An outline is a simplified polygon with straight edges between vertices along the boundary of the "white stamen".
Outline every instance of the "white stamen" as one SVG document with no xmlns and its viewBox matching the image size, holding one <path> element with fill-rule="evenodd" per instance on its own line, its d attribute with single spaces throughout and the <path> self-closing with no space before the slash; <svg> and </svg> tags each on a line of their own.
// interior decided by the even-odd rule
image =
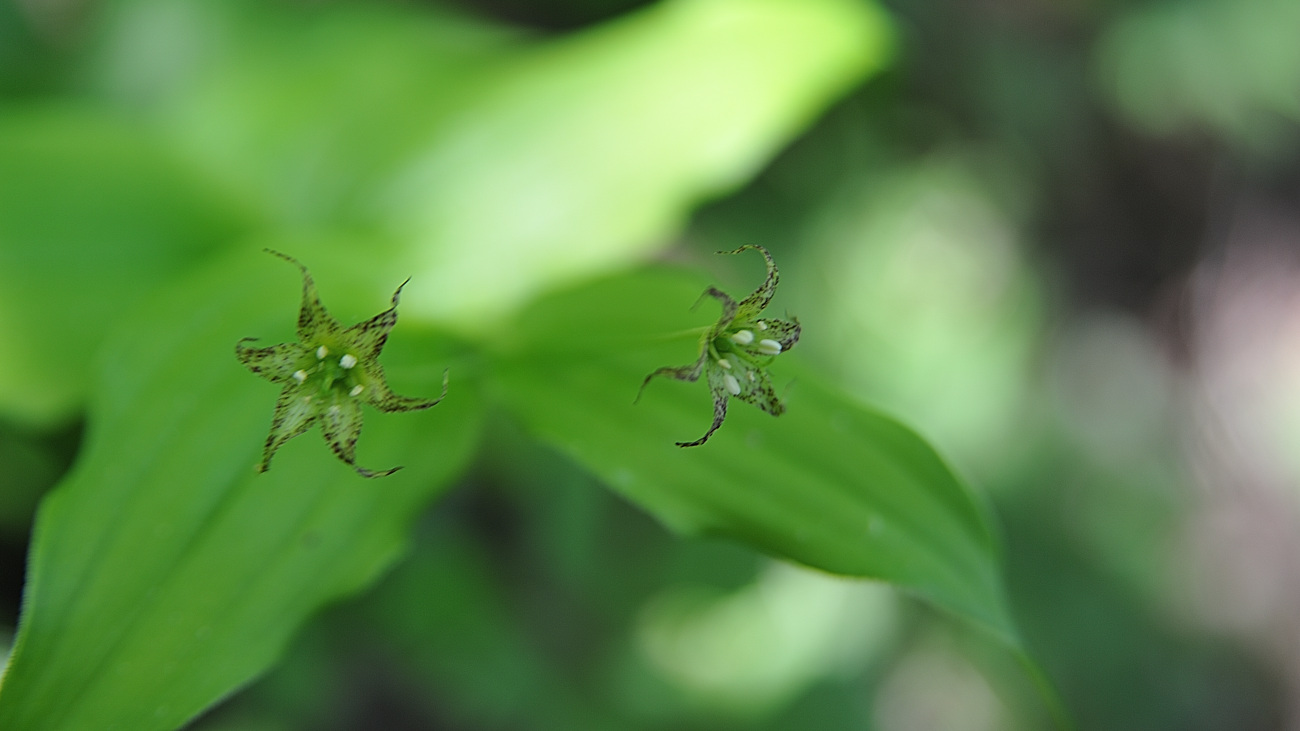
<svg viewBox="0 0 1300 731">
<path fill-rule="evenodd" d="M 341 410 L 339 406 L 336 404 L 330 406 L 328 411 L 331 416 L 337 416 Z"/>
<path fill-rule="evenodd" d="M 764 339 L 759 342 L 759 350 L 763 353 L 769 355 L 776 355 L 783 351 L 782 350 L 781 344 L 777 341 L 769 339 Z"/>
<path fill-rule="evenodd" d="M 747 376 L 749 381 L 751 382 L 755 382 L 757 380 L 753 371 L 747 371 Z"/>
<path fill-rule="evenodd" d="M 292 375 L 293 379 L 300 384 L 304 382 L 307 379 L 308 375 L 305 370 L 299 370 L 295 371 Z"/>
<path fill-rule="evenodd" d="M 736 343 L 742 345 L 748 345 L 753 342 L 754 338 L 752 331 L 746 330 L 741 330 L 731 335 L 731 339 Z"/>
<path fill-rule="evenodd" d="M 343 355 L 340 359 L 340 366 L 345 369 L 351 369 L 356 365 L 357 361 L 356 357 L 350 353 Z"/>
<path fill-rule="evenodd" d="M 766 330 L 768 329 L 768 325 L 763 321 L 758 321 L 757 326 L 759 330 Z"/>
<path fill-rule="evenodd" d="M 741 390 L 740 385 L 736 378 L 729 374 L 725 374 L 723 378 L 724 384 L 728 392 L 729 392 L 733 395 L 739 395 Z"/>
<path fill-rule="evenodd" d="M 730 370 L 732 367 L 731 363 L 725 358 L 721 358 L 716 362 L 725 369 Z"/>
<path fill-rule="evenodd" d="M 363 385 L 358 384 L 353 387 L 349 392 L 350 396 L 357 397 L 364 389 Z"/>
<path fill-rule="evenodd" d="M 322 360 L 327 356 L 329 352 L 326 346 L 322 345 L 317 348 L 316 355 L 318 360 Z"/>
</svg>

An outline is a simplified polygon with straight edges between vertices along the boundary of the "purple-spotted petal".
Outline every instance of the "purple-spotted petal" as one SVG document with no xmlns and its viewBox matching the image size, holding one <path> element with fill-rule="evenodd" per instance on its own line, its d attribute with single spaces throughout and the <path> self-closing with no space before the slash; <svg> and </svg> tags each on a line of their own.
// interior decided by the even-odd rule
<svg viewBox="0 0 1300 731">
<path fill-rule="evenodd" d="M 392 392 L 387 384 L 383 369 L 376 360 L 364 361 L 367 375 L 370 382 L 359 395 L 367 402 L 383 412 L 401 412 L 427 409 L 438 404 L 447 394 L 449 374 L 445 370 L 441 395 L 433 400 L 401 396 Z"/>
<path fill-rule="evenodd" d="M 759 251 L 765 259 L 767 273 L 764 282 L 751 294 L 740 302 L 736 316 L 740 320 L 745 321 L 755 317 L 765 309 L 774 295 L 777 286 L 779 282 L 779 272 L 768 250 L 762 246 L 752 245 L 745 245 L 732 251 L 718 253 L 731 254 L 737 254 L 750 249 Z"/>
<path fill-rule="evenodd" d="M 300 270 L 303 280 L 303 293 L 297 325 L 297 333 L 300 340 L 305 344 L 317 342 L 323 337 L 337 332 L 342 327 L 325 309 L 320 301 L 313 279 L 306 267 L 293 257 L 271 249 L 264 250 L 292 264 Z"/>
<path fill-rule="evenodd" d="M 255 348 L 245 344 L 256 340 L 256 338 L 244 338 L 237 343 L 236 348 L 237 358 L 252 372 L 274 383 L 283 383 L 291 381 L 304 352 L 301 345 L 294 343 L 286 343 L 264 348 Z"/>
<path fill-rule="evenodd" d="M 264 446 L 263 457 L 257 468 L 257 472 L 264 472 L 268 469 L 274 453 L 287 441 L 303 433 L 312 426 L 320 411 L 318 397 L 304 393 L 293 384 L 283 390 L 277 402 L 270 431 Z"/>
<path fill-rule="evenodd" d="M 345 337 L 354 347 L 358 351 L 366 356 L 377 357 L 384 346 L 390 332 L 397 320 L 397 308 L 401 292 L 409 279 L 398 286 L 392 297 L 390 308 L 368 320 L 348 328 L 345 332 Z"/>
<path fill-rule="evenodd" d="M 377 472 L 358 466 L 355 460 L 355 448 L 362 426 L 363 417 L 360 403 L 351 397 L 334 396 L 321 414 L 320 421 L 323 434 L 331 449 L 338 458 L 350 466 L 362 476 L 368 478 L 385 476 L 400 470 L 401 466 Z"/>
</svg>

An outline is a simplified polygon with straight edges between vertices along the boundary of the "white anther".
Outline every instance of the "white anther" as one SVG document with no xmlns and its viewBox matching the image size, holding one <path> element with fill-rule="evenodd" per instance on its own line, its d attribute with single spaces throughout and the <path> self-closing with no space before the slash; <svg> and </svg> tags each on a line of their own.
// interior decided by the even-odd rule
<svg viewBox="0 0 1300 731">
<path fill-rule="evenodd" d="M 716 362 L 725 369 L 730 370 L 732 367 L 731 363 L 725 358 L 721 358 Z"/>
<path fill-rule="evenodd" d="M 740 384 L 735 377 L 729 374 L 725 374 L 723 378 L 724 384 L 728 392 L 729 392 L 733 395 L 739 395 L 741 390 Z"/>
<path fill-rule="evenodd" d="M 329 352 L 327 346 L 322 345 L 317 348 L 316 355 L 318 360 L 322 360 L 327 356 Z"/>
<path fill-rule="evenodd" d="M 356 357 L 350 353 L 342 356 L 339 362 L 341 367 L 345 369 L 351 369 L 356 365 L 357 361 Z"/>
<path fill-rule="evenodd" d="M 731 335 L 731 339 L 736 343 L 742 345 L 748 345 L 753 342 L 754 336 L 752 332 L 748 330 L 741 330 Z"/>
<path fill-rule="evenodd" d="M 756 323 L 759 330 L 768 330 L 768 325 L 763 321 L 759 321 Z"/>
<path fill-rule="evenodd" d="M 759 342 L 759 350 L 766 355 L 776 355 L 783 351 L 781 345 L 778 341 L 768 339 L 764 339 Z"/>
<path fill-rule="evenodd" d="M 364 386 L 359 384 L 353 387 L 349 392 L 350 396 L 356 397 L 364 390 Z"/>
<path fill-rule="evenodd" d="M 753 371 L 747 371 L 747 376 L 749 381 L 751 382 L 755 382 L 757 380 Z"/>
<path fill-rule="evenodd" d="M 291 375 L 293 379 L 300 384 L 304 382 L 307 379 L 308 375 L 306 371 L 301 369 L 296 371 Z"/>
</svg>

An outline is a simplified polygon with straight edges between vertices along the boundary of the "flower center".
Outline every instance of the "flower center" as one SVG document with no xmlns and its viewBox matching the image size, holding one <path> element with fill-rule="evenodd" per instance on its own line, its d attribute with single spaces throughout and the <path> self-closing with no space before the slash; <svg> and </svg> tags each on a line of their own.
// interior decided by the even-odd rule
<svg viewBox="0 0 1300 731">
<path fill-rule="evenodd" d="M 345 392 L 351 397 L 359 396 L 365 389 L 365 378 L 362 370 L 356 368 L 358 360 L 354 354 L 345 352 L 340 353 L 333 351 L 326 345 L 320 345 L 313 351 L 314 358 L 307 358 L 315 362 L 303 363 L 303 367 L 293 373 L 293 379 L 301 385 L 311 380 L 319 391 L 334 389 Z"/>
</svg>

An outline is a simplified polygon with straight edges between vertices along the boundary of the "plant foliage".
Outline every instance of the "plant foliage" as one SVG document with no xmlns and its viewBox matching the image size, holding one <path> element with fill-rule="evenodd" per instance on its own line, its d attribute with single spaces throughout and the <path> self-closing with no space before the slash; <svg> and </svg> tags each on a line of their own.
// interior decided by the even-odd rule
<svg viewBox="0 0 1300 731">
<path fill-rule="evenodd" d="M 698 200 L 742 183 L 831 99 L 884 64 L 888 29 L 878 12 L 855 0 L 676 0 L 573 37 L 538 42 L 458 18 L 378 6 L 321 8 L 299 32 L 297 10 L 232 3 L 177 3 L 171 20 L 205 39 L 204 50 L 138 102 L 101 88 L 110 105 L 137 103 L 138 128 L 91 108 L 33 106 L 0 114 L 0 333 L 17 350 L 0 360 L 0 411 L 36 423 L 55 423 L 84 407 L 89 430 L 74 468 L 44 500 L 37 516 L 19 633 L 0 688 L 0 729 L 177 728 L 270 667 L 301 622 L 323 605 L 369 585 L 404 552 L 412 519 L 462 475 L 482 444 L 488 414 L 504 413 L 678 532 L 724 535 L 770 555 L 840 574 L 889 581 L 1015 642 L 1000 583 L 998 550 L 983 505 L 917 434 L 839 391 L 791 358 L 795 384 L 783 404 L 764 367 L 799 338 L 798 323 L 761 315 L 777 285 L 770 256 L 765 284 L 739 304 L 712 288 L 725 313 L 712 327 L 682 307 L 705 283 L 695 271 L 647 266 Z M 708 334 L 689 375 L 707 371 L 716 420 L 695 450 L 671 446 L 709 407 L 685 388 L 658 388 L 631 405 L 646 371 L 690 356 L 695 345 L 683 332 Z M 356 466 L 361 400 L 385 410 L 421 410 L 436 403 L 391 394 L 445 392 L 448 366 L 457 382 L 440 408 L 374 421 L 360 446 L 362 462 L 406 465 L 377 474 Z M 259 252 L 268 246 L 307 261 L 348 329 L 325 312 L 304 267 L 301 303 L 286 272 Z M 234 341 L 243 364 L 285 389 L 258 462 L 269 394 L 229 356 Z M 140 0 L 117 8 L 122 38 L 104 38 L 98 53 L 127 54 L 131 12 L 152 7 Z M 401 325 L 395 307 L 367 319 L 392 281 L 412 276 Z M 782 418 L 745 410 L 713 438 L 730 395 Z M 315 421 L 342 465 L 313 440 L 288 441 Z M 286 343 L 265 349 L 244 345 L 251 331 Z M 293 27 L 269 41 L 251 27 Z M 295 342 L 286 325 L 300 312 Z"/>
</svg>

